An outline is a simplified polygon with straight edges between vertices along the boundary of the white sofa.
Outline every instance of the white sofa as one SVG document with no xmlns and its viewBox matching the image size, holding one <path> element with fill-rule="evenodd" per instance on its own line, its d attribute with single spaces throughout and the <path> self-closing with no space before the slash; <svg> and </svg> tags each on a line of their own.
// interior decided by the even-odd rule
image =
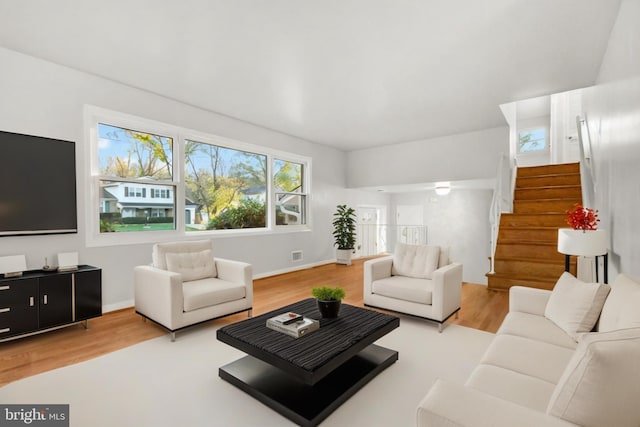
<svg viewBox="0 0 640 427">
<path fill-rule="evenodd" d="M 640 283 L 621 273 L 610 288 L 580 282 L 565 272 L 552 291 L 513 286 L 510 291 L 510 310 L 483 358 L 464 386 L 438 379 L 417 407 L 417 426 L 536 426 L 640 426 Z M 597 323 L 593 331 L 589 325 Z"/>
<path fill-rule="evenodd" d="M 175 332 L 186 327 L 209 320 L 244 311 L 251 315 L 253 299 L 253 282 L 251 264 L 214 257 L 211 239 L 198 241 L 172 242 L 153 245 L 152 264 L 134 267 L 134 292 L 136 312 L 169 330 L 172 340 L 175 340 Z"/>
<path fill-rule="evenodd" d="M 458 312 L 461 306 L 462 264 L 450 261 L 448 248 L 439 246 L 413 245 L 398 243 L 393 256 L 387 256 L 366 261 L 363 266 L 364 274 L 364 289 L 363 294 L 365 306 L 407 314 L 427 319 L 438 323 L 439 332 L 442 332 L 442 324 L 450 317 Z"/>
</svg>

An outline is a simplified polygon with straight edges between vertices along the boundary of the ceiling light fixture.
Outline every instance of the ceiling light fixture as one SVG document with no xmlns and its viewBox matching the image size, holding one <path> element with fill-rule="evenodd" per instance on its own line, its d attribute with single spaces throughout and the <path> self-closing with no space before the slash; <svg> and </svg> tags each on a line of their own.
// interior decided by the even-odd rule
<svg viewBox="0 0 640 427">
<path fill-rule="evenodd" d="M 446 184 L 439 184 L 435 187 L 435 191 L 437 195 L 446 195 L 450 193 L 451 189 L 450 185 Z"/>
</svg>

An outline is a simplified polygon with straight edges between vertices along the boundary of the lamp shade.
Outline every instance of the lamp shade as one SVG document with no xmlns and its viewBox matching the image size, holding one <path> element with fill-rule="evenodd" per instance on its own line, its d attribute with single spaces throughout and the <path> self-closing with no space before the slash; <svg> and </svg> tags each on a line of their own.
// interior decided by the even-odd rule
<svg viewBox="0 0 640 427">
<path fill-rule="evenodd" d="M 589 230 L 585 231 L 566 228 L 558 229 L 558 252 L 568 255 L 587 256 L 597 256 L 607 254 L 607 234 L 605 230 Z"/>
</svg>

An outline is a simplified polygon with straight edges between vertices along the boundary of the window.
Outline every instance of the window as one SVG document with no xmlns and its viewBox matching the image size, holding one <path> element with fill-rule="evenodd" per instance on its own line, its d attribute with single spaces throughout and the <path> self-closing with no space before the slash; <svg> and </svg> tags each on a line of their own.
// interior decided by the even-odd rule
<svg viewBox="0 0 640 427">
<path fill-rule="evenodd" d="M 91 178 L 86 188 L 87 200 L 87 244 L 91 246 L 113 244 L 154 242 L 192 233 L 204 234 L 261 233 L 308 229 L 309 219 L 308 211 L 311 162 L 308 158 L 207 134 L 89 106 L 86 109 L 91 146 L 85 152 Z"/>
<path fill-rule="evenodd" d="M 201 142 L 185 140 L 185 182 L 187 198 L 199 206 L 200 224 L 187 224 L 188 230 L 242 229 L 251 228 L 263 228 L 267 226 L 266 196 L 267 156 Z"/>
<path fill-rule="evenodd" d="M 546 133 L 547 133 L 545 128 L 537 128 L 535 129 L 521 130 L 519 134 L 518 153 L 526 153 L 546 151 L 548 147 L 546 137 Z"/>
<path fill-rule="evenodd" d="M 275 198 L 275 217 L 277 225 L 299 225 L 306 224 L 305 212 L 306 200 L 306 196 L 304 187 L 303 164 L 284 160 L 275 159 L 273 163 L 273 183 Z"/>
<path fill-rule="evenodd" d="M 169 199 L 161 202 L 151 200 L 155 194 L 171 194 L 175 186 L 172 182 L 173 168 L 173 138 L 124 128 L 103 123 L 97 123 L 98 143 L 97 149 L 99 169 L 100 217 L 100 233 L 143 231 L 174 230 L 175 201 Z M 152 218 L 162 218 L 162 220 L 152 220 Z"/>
</svg>

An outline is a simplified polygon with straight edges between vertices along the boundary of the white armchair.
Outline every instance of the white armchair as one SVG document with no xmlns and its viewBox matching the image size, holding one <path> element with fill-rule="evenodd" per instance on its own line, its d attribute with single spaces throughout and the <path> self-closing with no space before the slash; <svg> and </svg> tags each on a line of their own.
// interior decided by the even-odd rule
<svg viewBox="0 0 640 427">
<path fill-rule="evenodd" d="M 438 331 L 442 332 L 442 324 L 461 309 L 462 264 L 450 262 L 447 249 L 436 246 L 397 244 L 394 255 L 369 260 L 364 263 L 364 302 L 365 306 L 412 315 L 430 320 L 438 323 Z"/>
<path fill-rule="evenodd" d="M 251 316 L 253 297 L 253 285 L 251 264 L 213 257 L 212 240 L 202 240 L 156 244 L 153 248 L 153 264 L 134 267 L 134 293 L 136 313 L 151 320 L 169 330 L 172 341 L 175 340 L 175 332 L 186 327 L 209 320 L 245 311 Z"/>
</svg>

